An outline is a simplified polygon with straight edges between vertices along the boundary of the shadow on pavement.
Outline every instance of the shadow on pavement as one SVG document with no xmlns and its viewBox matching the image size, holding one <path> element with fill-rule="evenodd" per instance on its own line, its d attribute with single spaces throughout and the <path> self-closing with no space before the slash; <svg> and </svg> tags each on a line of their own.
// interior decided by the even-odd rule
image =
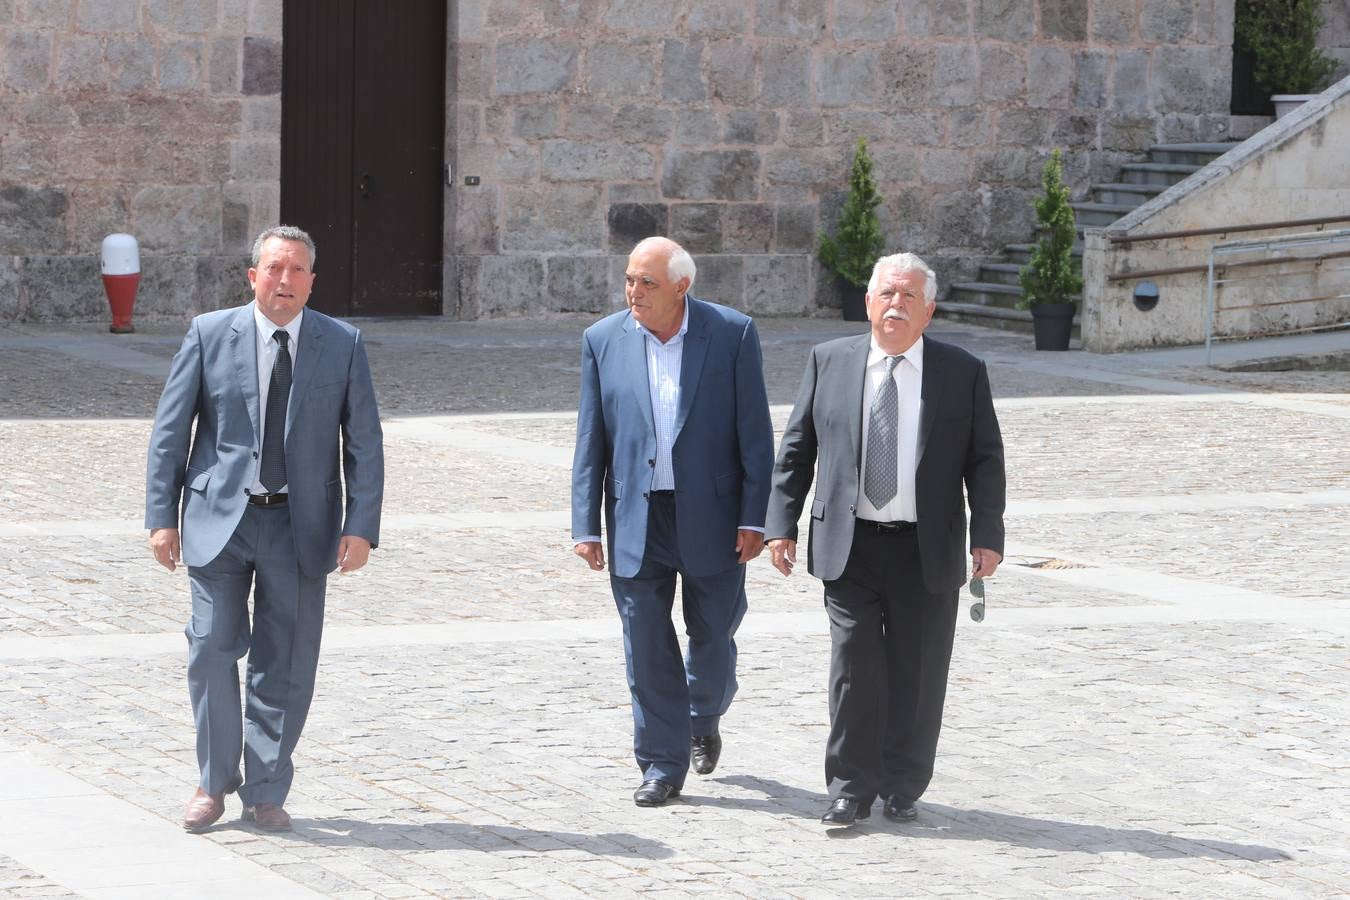
<svg viewBox="0 0 1350 900">
<path fill-rule="evenodd" d="M 492 852 L 532 850 L 538 852 L 577 850 L 598 856 L 637 857 L 648 859 L 667 859 L 675 853 L 661 842 L 628 833 L 604 833 L 590 834 L 526 829 L 505 825 L 475 825 L 452 822 L 425 824 L 380 824 L 345 818 L 295 818 L 293 832 L 271 835 L 282 840 L 289 839 L 321 846 L 356 846 L 408 851 L 465 849 Z"/>
<path fill-rule="evenodd" d="M 1215 859 L 1237 858 L 1252 861 L 1280 861 L 1293 859 L 1290 854 L 1277 848 L 1202 838 L 1191 838 L 1145 829 L 1117 828 L 1029 817 L 978 809 L 962 809 L 921 801 L 918 805 L 920 815 L 916 822 L 903 824 L 891 822 L 880 816 L 880 804 L 874 805 L 872 817 L 854 829 L 834 829 L 827 833 L 833 838 L 846 838 L 882 827 L 916 838 L 1001 842 L 1022 847 L 1068 852 L 1103 853 L 1132 853 L 1158 859 L 1197 857 Z M 817 818 L 829 804 L 827 795 L 785 785 L 775 780 L 751 776 L 728 776 L 718 781 L 766 794 L 769 800 L 721 798 L 703 804 L 749 809 L 765 808 L 790 809 L 806 817 Z"/>
</svg>

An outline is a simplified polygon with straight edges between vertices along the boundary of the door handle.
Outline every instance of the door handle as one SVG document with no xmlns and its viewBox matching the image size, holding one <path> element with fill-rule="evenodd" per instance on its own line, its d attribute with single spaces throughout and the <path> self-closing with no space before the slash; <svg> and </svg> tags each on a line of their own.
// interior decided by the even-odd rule
<svg viewBox="0 0 1350 900">
<path fill-rule="evenodd" d="M 358 189 L 363 197 L 369 197 L 369 192 L 371 180 L 370 176 L 368 172 L 363 172 L 360 177 L 358 184 Z"/>
</svg>

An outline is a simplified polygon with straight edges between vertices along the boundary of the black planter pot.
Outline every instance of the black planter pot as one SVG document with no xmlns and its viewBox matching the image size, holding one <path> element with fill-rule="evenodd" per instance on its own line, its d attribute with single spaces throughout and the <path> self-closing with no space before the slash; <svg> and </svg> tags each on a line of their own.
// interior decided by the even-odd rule
<svg viewBox="0 0 1350 900">
<path fill-rule="evenodd" d="M 1068 350 L 1076 305 L 1071 303 L 1039 304 L 1031 306 L 1036 350 L 1063 351 Z"/>
<path fill-rule="evenodd" d="M 842 313 L 844 321 L 867 321 L 866 307 L 865 302 L 866 288 L 858 287 L 843 279 L 837 279 L 842 299 Z"/>
</svg>

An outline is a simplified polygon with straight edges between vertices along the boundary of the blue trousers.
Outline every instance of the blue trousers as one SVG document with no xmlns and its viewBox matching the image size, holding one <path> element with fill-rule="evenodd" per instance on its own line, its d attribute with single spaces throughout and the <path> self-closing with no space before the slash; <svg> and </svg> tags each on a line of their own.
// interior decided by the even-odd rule
<svg viewBox="0 0 1350 900">
<path fill-rule="evenodd" d="M 736 564 L 715 575 L 692 577 L 683 572 L 675 530 L 675 505 L 672 498 L 652 496 L 643 565 L 632 579 L 611 576 L 611 587 L 623 626 L 626 667 L 634 721 L 634 754 L 644 780 L 661 780 L 681 789 L 690 764 L 691 737 L 714 735 L 737 690 L 735 633 L 746 611 L 745 565 Z M 677 573 L 680 580 L 688 649 L 683 659 L 672 618 Z"/>
<path fill-rule="evenodd" d="M 200 787 L 209 793 L 223 792 L 238 782 L 242 754 L 245 778 L 239 792 L 244 804 L 284 803 L 293 779 L 292 754 L 303 728 L 314 690 L 324 612 L 326 576 L 306 576 L 298 569 L 288 506 L 263 507 L 250 505 L 223 551 L 206 566 L 189 567 L 193 614 L 185 632 L 188 640 L 188 685 L 196 726 Z M 242 721 L 238 661 L 249 657 Z M 252 588 L 254 613 L 251 624 L 247 602 Z"/>
</svg>

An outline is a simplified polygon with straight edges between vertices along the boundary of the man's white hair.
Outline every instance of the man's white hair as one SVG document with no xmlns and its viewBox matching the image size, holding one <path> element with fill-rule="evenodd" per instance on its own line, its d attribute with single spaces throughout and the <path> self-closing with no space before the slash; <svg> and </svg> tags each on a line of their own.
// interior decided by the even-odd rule
<svg viewBox="0 0 1350 900">
<path fill-rule="evenodd" d="M 654 236 L 643 239 L 633 249 L 633 253 L 657 246 L 668 252 L 667 277 L 672 281 L 677 281 L 683 278 L 689 278 L 689 283 L 687 290 L 692 288 L 696 275 L 696 266 L 690 254 L 680 245 L 674 241 L 661 236 Z"/>
<path fill-rule="evenodd" d="M 875 293 L 878 282 L 882 273 L 888 271 L 919 271 L 925 276 L 924 295 L 925 303 L 930 306 L 934 305 L 937 291 L 937 276 L 923 260 L 913 253 L 904 252 L 881 257 L 877 260 L 873 268 L 868 287 L 868 294 Z"/>
</svg>

